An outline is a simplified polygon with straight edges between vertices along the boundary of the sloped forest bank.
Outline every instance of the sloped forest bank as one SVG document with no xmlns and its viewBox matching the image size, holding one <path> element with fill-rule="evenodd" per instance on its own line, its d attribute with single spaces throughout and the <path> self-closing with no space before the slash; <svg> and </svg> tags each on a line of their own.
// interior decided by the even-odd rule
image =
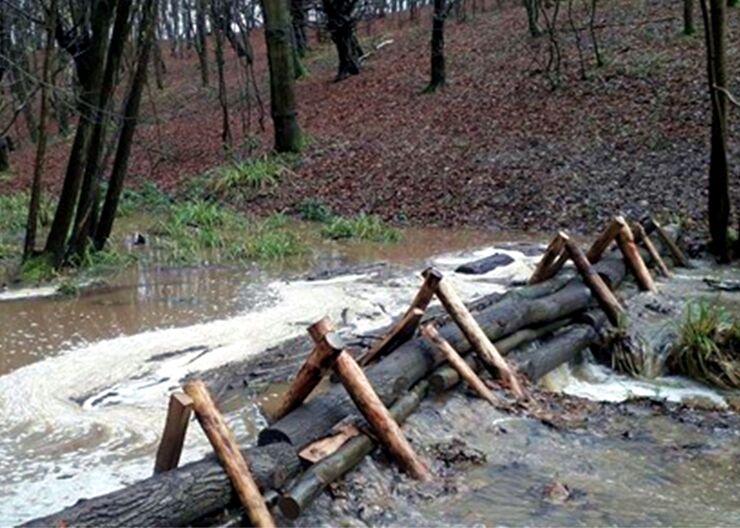
<svg viewBox="0 0 740 528">
<path fill-rule="evenodd" d="M 684 222 L 701 231 L 705 230 L 709 117 L 705 78 L 703 35 L 683 36 L 680 5 L 666 0 L 644 2 L 624 0 L 600 4 L 594 26 L 604 65 L 596 67 L 586 25 L 576 25 L 586 61 L 586 79 L 582 81 L 575 35 L 563 13 L 557 41 L 562 63 L 558 74 L 548 67 L 551 40 L 547 34 L 532 39 L 527 32 L 527 18 L 519 2 L 489 2 L 474 14 L 468 9 L 464 22 L 451 17 L 446 29 L 448 85 L 434 94 L 421 94 L 427 82 L 430 8 L 424 8 L 412 22 L 407 12 L 360 24 L 357 31 L 368 49 L 386 42 L 366 60 L 362 73 L 335 84 L 336 57 L 330 43 L 318 43 L 312 30 L 307 66 L 310 74 L 297 83 L 299 118 L 309 140 L 298 166 L 282 175 L 278 184 L 246 198 L 241 194 L 220 196 L 248 211 L 264 214 L 278 210 L 292 212 L 307 198 L 317 199 L 342 215 L 365 211 L 399 223 L 539 230 L 563 227 L 584 231 L 600 226 L 604 211 L 621 210 L 637 218 L 648 209 L 660 217 Z M 167 73 L 161 91 L 150 80 L 132 158 L 129 186 L 152 181 L 164 189 L 181 189 L 208 170 L 227 163 L 231 156 L 250 157 L 266 152 L 271 134 L 269 119 L 265 117 L 266 131 L 259 130 L 260 109 L 253 103 L 246 118 L 236 94 L 243 83 L 236 59 L 227 48 L 226 68 L 236 149 L 226 157 L 221 147 L 221 116 L 214 85 L 204 90 L 197 81 L 197 55 L 192 49 L 175 58 L 162 46 Z M 34 147 L 28 143 L 12 154 L 13 175 L 0 180 L 0 190 L 27 189 L 32 172 Z M 263 36 L 258 29 L 252 33 L 256 74 L 266 112 L 269 108 Z M 68 141 L 59 140 L 49 148 L 48 180 L 51 188 L 60 185 Z M 737 65 L 736 39 L 737 11 L 730 9 L 729 70 Z M 579 24 L 585 24 L 584 13 L 575 13 Z"/>
</svg>

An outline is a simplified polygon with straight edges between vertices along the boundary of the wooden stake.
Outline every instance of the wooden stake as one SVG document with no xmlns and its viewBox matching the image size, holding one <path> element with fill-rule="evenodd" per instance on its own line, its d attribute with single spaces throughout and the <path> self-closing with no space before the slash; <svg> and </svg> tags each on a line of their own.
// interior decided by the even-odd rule
<svg viewBox="0 0 740 528">
<path fill-rule="evenodd" d="M 535 284 L 551 278 L 560 270 L 567 260 L 567 256 L 564 252 L 564 242 L 563 233 L 559 232 L 553 239 L 548 246 L 543 256 L 529 280 L 529 284 Z"/>
<path fill-rule="evenodd" d="M 419 322 L 435 293 L 437 285 L 442 278 L 442 274 L 434 268 L 430 268 L 422 274 L 424 281 L 411 303 L 409 308 L 404 315 L 383 338 L 359 359 L 358 363 L 364 367 L 388 353 L 412 337 Z"/>
<path fill-rule="evenodd" d="M 365 418 L 372 428 L 379 441 L 399 463 L 409 475 L 418 480 L 429 480 L 431 476 L 428 469 L 416 454 L 399 427 L 373 388 L 362 369 L 347 351 L 342 351 L 335 360 L 333 368 L 339 379 L 358 409 Z"/>
<path fill-rule="evenodd" d="M 652 277 L 635 243 L 633 234 L 626 222 L 622 227 L 617 239 L 617 243 L 636 279 L 641 290 L 646 291 L 658 291 Z"/>
<path fill-rule="evenodd" d="M 593 268 L 584 254 L 573 241 L 568 238 L 565 244 L 569 255 L 581 275 L 584 282 L 589 288 L 602 309 L 606 314 L 611 323 L 616 326 L 624 313 L 624 309 L 598 273 Z"/>
<path fill-rule="evenodd" d="M 586 253 L 586 257 L 591 264 L 595 264 L 599 261 L 610 244 L 614 241 L 621 231 L 622 227 L 626 225 L 624 218 L 620 216 L 617 216 L 612 219 L 604 230 L 594 242 Z"/>
<path fill-rule="evenodd" d="M 684 267 L 690 267 L 690 263 L 684 254 L 671 237 L 666 233 L 664 229 L 655 219 L 651 217 L 650 221 L 652 225 L 657 232 L 662 242 L 669 250 L 676 265 Z"/>
<path fill-rule="evenodd" d="M 200 380 L 194 380 L 186 384 L 184 388 L 185 392 L 192 400 L 194 409 L 199 422 L 230 479 L 253 526 L 260 527 L 274 527 L 275 523 L 241 453 L 233 435 L 216 406 L 205 384 Z"/>
<path fill-rule="evenodd" d="M 459 374 L 462 379 L 485 400 L 494 405 L 496 401 L 494 394 L 488 388 L 471 367 L 466 362 L 444 337 L 441 336 L 434 325 L 432 323 L 424 325 L 421 329 L 421 332 L 424 338 L 443 355 L 448 362 Z"/>
<path fill-rule="evenodd" d="M 154 471 L 155 474 L 174 469 L 178 466 L 185 438 L 192 412 L 192 398 L 181 392 L 174 392 L 170 397 L 165 425 L 156 456 Z"/>
<path fill-rule="evenodd" d="M 343 344 L 337 335 L 332 332 L 333 328 L 331 322 L 328 318 L 324 318 L 309 327 L 308 331 L 315 343 L 314 348 L 302 365 L 281 399 L 279 407 L 272 415 L 275 420 L 281 418 L 300 405 L 319 383 L 343 349 Z"/>
<path fill-rule="evenodd" d="M 642 225 L 638 222 L 633 222 L 633 230 L 635 234 L 636 242 L 642 242 L 661 273 L 666 277 L 670 278 L 671 274 L 665 262 Z"/>
<path fill-rule="evenodd" d="M 515 374 L 472 316 L 450 283 L 448 279 L 442 279 L 438 285 L 436 294 L 447 311 L 456 323 L 486 367 L 493 373 L 497 373 L 510 388 L 515 395 L 517 399 L 524 399 L 525 395 Z"/>
</svg>

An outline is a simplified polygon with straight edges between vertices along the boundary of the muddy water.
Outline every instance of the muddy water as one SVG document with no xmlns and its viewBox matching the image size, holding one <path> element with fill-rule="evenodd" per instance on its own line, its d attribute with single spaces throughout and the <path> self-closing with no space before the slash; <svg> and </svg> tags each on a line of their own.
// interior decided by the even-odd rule
<svg viewBox="0 0 740 528">
<path fill-rule="evenodd" d="M 0 525 L 15 524 L 150 475 L 168 397 L 186 374 L 205 371 L 258 353 L 290 337 L 302 334 L 306 325 L 326 314 L 357 334 L 385 324 L 404 309 L 419 282 L 417 272 L 431 262 L 448 274 L 467 299 L 504 289 L 527 276 L 537 259 L 506 244 L 507 240 L 523 240 L 519 233 L 504 237 L 489 233 L 413 230 L 396 246 L 327 243 L 309 260 L 267 270 L 220 268 L 166 270 L 152 267 L 130 270 L 115 279 L 110 287 L 71 299 L 39 298 L 0 303 L 0 473 L 5 477 L 0 490 Z M 374 478 L 373 486 L 360 485 L 354 496 L 366 498 L 369 505 L 359 517 L 357 503 L 336 501 L 301 520 L 301 524 L 354 524 L 358 522 L 418 524 L 500 523 L 509 524 L 678 524 L 705 496 L 716 496 L 709 524 L 733 512 L 739 441 L 707 432 L 683 430 L 679 424 L 644 421 L 644 442 L 631 444 L 610 430 L 590 436 L 550 431 L 532 420 L 497 415 L 481 408 L 458 394 L 436 406 L 429 405 L 409 424 L 419 443 L 460 437 L 489 456 L 487 465 L 452 473 L 444 489 L 432 488 L 409 503 L 409 485 L 392 478 L 387 465 L 369 460 L 361 478 Z M 584 368 L 562 369 L 547 381 L 553 389 L 605 400 L 621 401 L 642 387 L 656 397 L 677 399 L 706 390 L 722 406 L 725 396 L 683 380 L 659 379 L 636 381 L 588 365 Z M 250 443 L 265 423 L 256 401 L 240 394 L 226 404 L 227 419 L 242 443 Z M 554 512 L 541 500 L 540 487 L 563 474 L 584 499 Z M 514 263 L 482 277 L 452 274 L 455 265 L 495 252 L 503 251 L 514 257 Z M 707 443 L 706 459 L 670 459 L 670 443 L 685 438 Z M 700 272 L 677 276 L 673 308 L 678 310 L 681 297 L 703 289 Z M 183 461 L 195 460 L 210 450 L 199 428 L 190 429 Z M 336 274 L 324 272 L 380 261 L 389 265 Z M 646 307 L 652 301 L 644 296 L 645 324 L 661 325 Z M 271 387 L 261 398 L 269 401 L 280 387 Z M 305 281 L 301 273 L 311 270 L 318 279 Z M 683 507 L 671 509 L 669 504 L 679 501 Z"/>
</svg>

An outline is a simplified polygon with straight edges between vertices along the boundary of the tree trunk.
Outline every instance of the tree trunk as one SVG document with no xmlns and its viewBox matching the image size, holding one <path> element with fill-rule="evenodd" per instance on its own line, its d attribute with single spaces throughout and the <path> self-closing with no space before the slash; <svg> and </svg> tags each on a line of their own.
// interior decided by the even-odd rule
<svg viewBox="0 0 740 528">
<path fill-rule="evenodd" d="M 290 5 L 293 33 L 293 42 L 296 51 L 299 57 L 304 57 L 307 49 L 306 24 L 306 10 L 304 0 L 291 0 Z"/>
<path fill-rule="evenodd" d="M 528 29 L 531 37 L 537 37 L 541 35 L 542 31 L 539 25 L 539 4 L 540 0 L 524 0 L 524 5 L 526 10 L 528 22 Z"/>
<path fill-rule="evenodd" d="M 218 79 L 218 97 L 222 113 L 222 133 L 221 135 L 222 145 L 228 150 L 232 147 L 233 141 L 230 125 L 227 90 L 224 67 L 224 30 L 225 26 L 224 13 L 225 5 L 219 0 L 213 0 L 211 6 L 211 12 L 215 38 L 215 58 L 217 67 Z"/>
<path fill-rule="evenodd" d="M 446 16 L 446 0 L 434 0 L 434 10 L 432 27 L 431 46 L 431 80 L 425 92 L 433 92 L 445 85 L 446 79 L 444 48 L 444 27 Z"/>
<path fill-rule="evenodd" d="M 56 23 L 56 0 L 52 0 L 48 11 L 47 30 L 47 37 L 44 52 L 41 85 L 41 96 L 37 148 L 33 176 L 24 244 L 23 259 L 26 260 L 32 256 L 35 250 L 39 211 L 41 195 L 41 184 L 43 173 L 47 140 L 47 133 L 46 129 L 49 103 L 48 87 L 50 80 L 50 68 L 52 55 L 54 51 L 54 30 Z"/>
<path fill-rule="evenodd" d="M 362 52 L 354 34 L 355 26 L 352 10 L 354 3 L 347 0 L 323 0 L 323 8 L 327 21 L 326 26 L 337 51 L 338 59 L 338 68 L 336 80 L 340 81 L 352 75 L 360 74 L 360 59 Z"/>
<path fill-rule="evenodd" d="M 143 9 L 143 15 L 140 27 L 138 46 L 139 54 L 135 71 L 123 110 L 123 121 L 106 195 L 100 218 L 94 238 L 95 249 L 99 250 L 103 248 L 110 235 L 115 217 L 117 207 L 127 171 L 129 157 L 132 143 L 137 124 L 139 107 L 142 93 L 146 83 L 149 58 L 154 36 L 154 29 L 156 21 L 156 7 L 155 0 L 146 0 Z"/>
<path fill-rule="evenodd" d="M 196 50 L 198 54 L 202 86 L 208 86 L 209 82 L 207 46 L 206 19 L 206 0 L 196 0 L 196 12 L 195 16 L 196 24 L 196 41 L 195 39 Z"/>
<path fill-rule="evenodd" d="M 301 147 L 301 134 L 297 119 L 296 105 L 294 91 L 294 77 L 293 52 L 290 40 L 292 31 L 287 0 L 262 0 L 265 22 L 265 35 L 268 54 L 269 70 L 270 74 L 271 108 L 274 130 L 274 147 L 277 152 L 299 152 Z"/>
<path fill-rule="evenodd" d="M 683 0 L 683 33 L 686 35 L 692 35 L 695 33 L 694 16 L 694 0 Z"/>
</svg>

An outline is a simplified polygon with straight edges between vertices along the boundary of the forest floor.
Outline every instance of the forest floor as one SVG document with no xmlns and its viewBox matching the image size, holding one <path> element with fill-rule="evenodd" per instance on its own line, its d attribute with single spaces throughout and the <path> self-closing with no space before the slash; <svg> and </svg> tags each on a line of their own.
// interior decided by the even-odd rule
<svg viewBox="0 0 740 528">
<path fill-rule="evenodd" d="M 605 65 L 596 68 L 586 13 L 574 13 L 583 49 L 587 79 L 580 79 L 577 46 L 565 13 L 559 14 L 563 27 L 558 38 L 562 61 L 560 85 L 554 88 L 546 70 L 550 38 L 546 35 L 533 39 L 527 35 L 525 14 L 519 2 L 489 2 L 462 22 L 451 17 L 446 29 L 447 87 L 433 94 L 422 94 L 428 79 L 430 11 L 426 7 L 413 22 L 406 13 L 360 25 L 358 30 L 368 50 L 381 41 L 387 43 L 370 56 L 361 74 L 335 84 L 336 57 L 330 43 L 318 44 L 311 34 L 311 51 L 305 62 L 310 74 L 298 82 L 299 120 L 308 140 L 301 162 L 281 174 L 278 183 L 246 195 L 240 193 L 225 199 L 246 212 L 263 215 L 278 211 L 292 213 L 309 197 L 341 214 L 370 213 L 400 224 L 548 231 L 560 228 L 593 232 L 617 210 L 636 218 L 647 212 L 703 232 L 706 214 L 709 115 L 702 34 L 683 36 L 680 6 L 668 0 L 603 2 L 594 24 Z M 265 131 L 258 130 L 258 107 L 247 108 L 235 99 L 245 81 L 234 56 L 227 61 L 232 108 L 230 113 L 237 146 L 228 155 L 223 152 L 215 70 L 211 72 L 211 87 L 201 88 L 194 51 L 173 58 L 162 43 L 168 71 L 162 91 L 151 83 L 133 155 L 129 186 L 152 182 L 172 192 L 234 158 L 264 155 L 272 144 L 263 37 L 255 31 L 256 78 L 264 101 Z M 27 188 L 32 169 L 34 146 L 26 145 L 13 154 L 14 176 L 0 179 L 0 191 Z M 47 178 L 52 188 L 60 186 L 69 138 L 50 146 Z M 729 72 L 738 69 L 738 46 L 730 43 Z M 731 41 L 737 40 L 737 10 L 730 10 Z M 737 204 L 738 191 L 733 184 L 732 199 Z M 731 155 L 737 155 L 737 146 L 730 144 Z"/>
</svg>

